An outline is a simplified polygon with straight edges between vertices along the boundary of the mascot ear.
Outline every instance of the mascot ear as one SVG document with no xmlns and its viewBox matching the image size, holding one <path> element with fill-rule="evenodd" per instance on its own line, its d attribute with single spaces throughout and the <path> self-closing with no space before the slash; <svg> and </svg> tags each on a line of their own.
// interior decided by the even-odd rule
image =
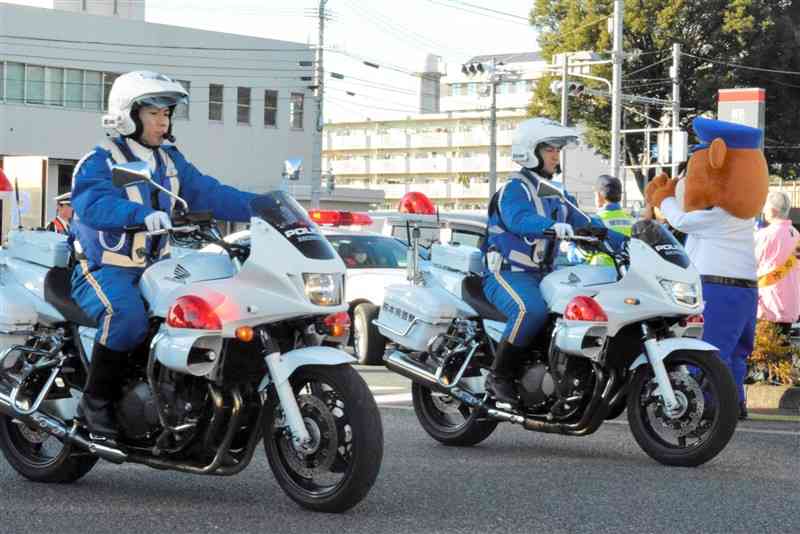
<svg viewBox="0 0 800 534">
<path fill-rule="evenodd" d="M 725 162 L 727 151 L 727 146 L 725 142 L 722 138 L 715 138 L 711 144 L 709 151 L 709 161 L 712 168 L 718 170 L 722 168 Z"/>
</svg>

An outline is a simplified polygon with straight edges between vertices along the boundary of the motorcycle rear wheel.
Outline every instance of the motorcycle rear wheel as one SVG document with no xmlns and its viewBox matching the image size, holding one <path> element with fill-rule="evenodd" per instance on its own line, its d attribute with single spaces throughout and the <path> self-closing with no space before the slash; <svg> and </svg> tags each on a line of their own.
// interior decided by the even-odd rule
<svg viewBox="0 0 800 534">
<path fill-rule="evenodd" d="M 471 409 L 456 399 L 437 393 L 415 382 L 412 386 L 412 396 L 415 413 L 424 430 L 433 438 L 445 445 L 466 447 L 476 445 L 486 439 L 493 433 L 499 422 L 480 418 L 477 410 Z"/>
<path fill-rule="evenodd" d="M 383 432 L 379 411 L 368 387 L 361 376 L 349 365 L 332 366 L 306 366 L 297 370 L 290 379 L 307 427 L 317 449 L 312 454 L 302 455 L 295 450 L 282 419 L 282 413 L 276 396 L 272 394 L 264 416 L 264 448 L 271 468 L 279 484 L 288 496 L 304 508 L 327 513 L 341 513 L 353 507 L 365 497 L 375 482 L 381 465 L 383 453 Z"/>
<path fill-rule="evenodd" d="M 671 419 L 663 414 L 663 403 L 655 393 L 657 387 L 652 369 L 648 366 L 641 366 L 636 370 L 627 399 L 627 415 L 632 434 L 642 449 L 652 458 L 665 465 L 689 467 L 698 466 L 714 458 L 724 449 L 732 437 L 738 422 L 738 395 L 732 374 L 716 353 L 686 350 L 673 353 L 664 362 L 675 392 L 686 406 L 683 413 L 675 419 Z"/>
<path fill-rule="evenodd" d="M 86 452 L 75 452 L 71 446 L 63 444 L 55 437 L 31 428 L 8 416 L 0 416 L 0 449 L 11 467 L 24 477 L 35 482 L 54 483 L 71 483 L 77 481 L 91 471 L 99 458 Z"/>
</svg>

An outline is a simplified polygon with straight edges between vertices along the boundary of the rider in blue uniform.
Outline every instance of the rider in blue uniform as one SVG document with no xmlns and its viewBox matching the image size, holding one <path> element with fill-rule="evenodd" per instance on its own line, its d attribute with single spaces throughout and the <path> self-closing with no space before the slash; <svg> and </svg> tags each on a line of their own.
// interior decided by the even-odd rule
<svg viewBox="0 0 800 534">
<path fill-rule="evenodd" d="M 540 283 L 550 266 L 545 264 L 552 246 L 558 250 L 559 240 L 573 235 L 573 228 L 591 225 L 602 227 L 601 221 L 593 221 L 563 200 L 560 195 L 547 196 L 539 192 L 539 182 L 551 180 L 558 169 L 560 151 L 567 145 L 578 142 L 578 132 L 548 119 L 537 118 L 525 121 L 517 128 L 512 141 L 512 159 L 521 166 L 520 171 L 511 175 L 505 184 L 490 201 L 487 242 L 485 248 L 486 269 L 483 281 L 483 290 L 486 297 L 493 305 L 505 314 L 508 320 L 502 339 L 497 346 L 491 374 L 487 381 L 487 389 L 499 402 L 516 403 L 514 383 L 519 352 L 529 346 L 546 321 L 548 310 L 539 288 Z M 573 205 L 577 204 L 573 196 L 565 195 Z"/>
<path fill-rule="evenodd" d="M 134 161 L 147 162 L 155 182 L 186 200 L 192 211 L 211 210 L 217 219 L 246 222 L 250 216 L 249 203 L 255 195 L 222 185 L 213 177 L 205 175 L 185 159 L 177 147 L 164 141 L 173 142 L 171 118 L 176 105 L 188 101 L 188 94 L 180 84 L 163 75 L 151 72 L 139 71 L 119 76 L 111 88 L 107 115 L 102 118 L 104 127 L 112 129 L 120 136 L 106 139 L 80 160 L 73 176 L 72 202 L 75 212 L 72 230 L 77 263 L 72 276 L 72 297 L 90 317 L 97 321 L 98 326 L 87 383 L 77 413 L 94 436 L 113 438 L 117 433 L 112 405 L 118 396 L 123 364 L 130 352 L 143 342 L 148 332 L 148 316 L 138 286 L 141 275 L 148 264 L 169 255 L 169 238 L 149 238 L 146 232 L 130 233 L 123 230 L 128 226 L 145 225 L 149 232 L 170 228 L 175 199 L 143 182 L 119 188 L 112 184 L 112 165 Z"/>
</svg>

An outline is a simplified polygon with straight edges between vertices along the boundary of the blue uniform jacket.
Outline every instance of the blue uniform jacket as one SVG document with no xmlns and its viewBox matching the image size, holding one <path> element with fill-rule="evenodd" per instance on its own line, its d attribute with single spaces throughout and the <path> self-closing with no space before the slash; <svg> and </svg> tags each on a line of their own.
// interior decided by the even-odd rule
<svg viewBox="0 0 800 534">
<path fill-rule="evenodd" d="M 524 168 L 519 174 L 513 175 L 498 194 L 497 209 L 489 215 L 487 247 L 492 247 L 499 251 L 505 260 L 503 269 L 538 271 L 542 268 L 542 261 L 549 247 L 559 245 L 552 239 L 544 237 L 544 231 L 552 228 L 555 222 L 565 222 L 576 228 L 592 225 L 602 227 L 602 222 L 588 217 L 557 197 L 537 197 L 536 192 L 540 178 Z M 620 244 L 624 237 L 618 234 L 611 237 L 612 243 Z M 565 195 L 573 204 L 577 204 L 576 200 L 570 195 Z"/>
<path fill-rule="evenodd" d="M 72 203 L 76 215 L 73 229 L 77 252 L 84 254 L 91 270 L 107 265 L 136 268 L 146 268 L 146 259 L 135 252 L 143 247 L 150 251 L 150 244 L 143 234 L 123 233 L 123 227 L 143 224 L 146 216 L 158 210 L 171 214 L 175 202 L 165 193 L 152 194 L 151 187 L 145 183 L 118 188 L 113 185 L 111 167 L 114 163 L 125 163 L 119 160 L 121 152 L 109 143 L 126 143 L 122 138 L 102 143 L 80 161 L 75 172 L 72 191 Z M 163 145 L 158 149 L 146 149 L 134 142 L 126 142 L 135 148 L 134 154 L 147 154 L 147 150 L 152 150 L 157 169 L 151 174 L 156 182 L 186 200 L 191 211 L 210 210 L 216 219 L 245 222 L 250 220 L 250 201 L 256 196 L 219 183 L 215 178 L 204 174 L 188 161 L 174 145 Z M 157 256 L 162 257 L 168 253 L 168 239 L 161 239 Z"/>
</svg>

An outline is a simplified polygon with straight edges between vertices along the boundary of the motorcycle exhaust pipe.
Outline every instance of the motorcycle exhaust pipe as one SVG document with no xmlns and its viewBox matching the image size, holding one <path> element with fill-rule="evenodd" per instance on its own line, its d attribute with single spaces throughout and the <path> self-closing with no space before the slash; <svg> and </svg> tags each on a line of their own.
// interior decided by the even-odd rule
<svg viewBox="0 0 800 534">
<path fill-rule="evenodd" d="M 470 406 L 476 407 L 482 404 L 481 400 L 465 390 L 458 388 L 449 388 L 444 386 L 439 383 L 435 375 L 416 362 L 407 357 L 402 351 L 395 351 L 384 357 L 384 363 L 388 369 L 432 390 L 449 395 L 460 400 Z"/>
<path fill-rule="evenodd" d="M 38 411 L 28 415 L 20 415 L 13 407 L 8 394 L 0 391 L 0 414 L 13 418 L 33 428 L 41 430 L 60 439 L 65 443 L 72 444 L 101 458 L 119 464 L 124 463 L 127 459 L 127 455 L 120 450 L 94 442 L 79 434 L 77 426 L 70 428 L 61 420 Z"/>
</svg>

